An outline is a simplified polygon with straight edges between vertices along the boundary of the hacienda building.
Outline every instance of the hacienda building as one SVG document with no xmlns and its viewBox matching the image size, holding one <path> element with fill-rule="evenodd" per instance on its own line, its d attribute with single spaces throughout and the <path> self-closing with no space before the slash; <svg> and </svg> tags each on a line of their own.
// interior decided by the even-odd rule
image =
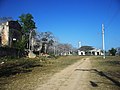
<svg viewBox="0 0 120 90">
<path fill-rule="evenodd" d="M 94 56 L 99 55 L 103 55 L 103 53 L 101 49 L 93 48 L 90 50 L 82 50 L 80 47 L 78 50 L 78 55 L 96 55 Z"/>
<path fill-rule="evenodd" d="M 20 29 L 21 31 L 21 25 L 16 21 L 6 21 L 8 22 L 1 23 L 0 26 L 0 46 L 7 46 L 11 47 L 15 45 L 13 44 L 18 41 L 22 36 Z"/>
</svg>

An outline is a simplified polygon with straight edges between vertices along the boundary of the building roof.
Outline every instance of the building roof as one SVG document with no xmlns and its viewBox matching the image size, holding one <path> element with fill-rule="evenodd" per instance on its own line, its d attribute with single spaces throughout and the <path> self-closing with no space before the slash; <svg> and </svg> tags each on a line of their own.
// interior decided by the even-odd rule
<svg viewBox="0 0 120 90">
<path fill-rule="evenodd" d="M 7 22 L 8 22 L 9 27 L 13 29 L 17 29 L 17 30 L 21 29 L 21 25 L 17 22 L 19 21 L 15 21 L 11 20 L 12 21 L 9 21 L 0 22 L 0 27 L 2 25 L 6 25 Z"/>
<path fill-rule="evenodd" d="M 78 49 L 78 50 L 83 51 L 87 51 L 95 49 L 91 46 L 83 46 Z"/>
</svg>

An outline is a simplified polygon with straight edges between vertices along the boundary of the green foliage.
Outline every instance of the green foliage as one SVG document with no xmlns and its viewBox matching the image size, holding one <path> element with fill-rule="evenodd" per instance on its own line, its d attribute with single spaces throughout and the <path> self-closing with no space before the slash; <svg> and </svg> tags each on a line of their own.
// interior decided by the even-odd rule
<svg viewBox="0 0 120 90">
<path fill-rule="evenodd" d="M 115 56 L 116 52 L 117 52 L 116 49 L 112 48 L 111 49 L 110 51 L 109 49 L 109 53 L 113 56 Z"/>
<path fill-rule="evenodd" d="M 27 39 L 25 37 L 21 37 L 23 38 L 19 40 L 19 41 L 15 43 L 15 47 L 21 50 L 24 50 L 26 45 Z"/>
<path fill-rule="evenodd" d="M 18 20 L 22 27 L 22 39 L 16 43 L 16 46 L 20 49 L 24 49 L 27 47 L 25 47 L 28 42 L 29 38 L 30 31 L 35 29 L 36 28 L 35 23 L 33 19 L 33 16 L 29 13 L 25 14 L 21 14 L 23 15 L 19 16 L 20 20 Z M 35 34 L 35 31 L 32 31 L 32 36 L 36 35 Z"/>
<path fill-rule="evenodd" d="M 21 14 L 23 15 L 19 16 L 20 20 L 19 21 L 22 27 L 23 34 L 29 33 L 31 29 L 32 30 L 36 28 L 35 23 L 33 19 L 33 16 L 31 14 L 27 13 L 28 14 Z"/>
</svg>

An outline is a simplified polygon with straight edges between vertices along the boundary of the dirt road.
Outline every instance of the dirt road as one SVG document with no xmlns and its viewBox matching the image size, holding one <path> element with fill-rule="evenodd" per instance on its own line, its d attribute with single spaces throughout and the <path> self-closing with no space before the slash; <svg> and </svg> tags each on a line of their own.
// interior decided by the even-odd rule
<svg viewBox="0 0 120 90">
<path fill-rule="evenodd" d="M 37 89 L 35 90 L 120 90 L 120 82 L 116 81 L 108 75 L 101 71 L 97 67 L 93 68 L 92 66 L 94 63 L 89 59 L 93 59 L 91 58 L 83 58 L 83 59 L 74 64 L 69 66 L 63 70 L 61 72 L 57 73 L 50 78 L 45 84 L 39 85 Z"/>
<path fill-rule="evenodd" d="M 46 82 L 46 83 L 39 86 L 36 90 L 89 90 L 90 88 L 90 72 L 85 72 L 85 70 L 87 70 L 91 68 L 91 64 L 89 58 L 85 58 L 87 59 L 83 59 L 76 63 L 70 66 L 58 73 L 51 77 L 51 79 Z"/>
</svg>

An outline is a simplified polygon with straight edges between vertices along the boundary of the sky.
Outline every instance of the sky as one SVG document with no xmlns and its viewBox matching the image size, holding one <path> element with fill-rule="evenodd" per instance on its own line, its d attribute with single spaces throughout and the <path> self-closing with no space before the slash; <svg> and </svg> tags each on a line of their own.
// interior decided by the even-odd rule
<svg viewBox="0 0 120 90">
<path fill-rule="evenodd" d="M 88 45 L 86 46 L 91 46 L 102 49 L 102 23 L 104 24 L 105 30 L 105 49 L 108 50 L 112 48 L 120 47 L 120 38 L 119 40 L 120 32 L 120 0 L 0 0 L 0 17 L 11 17 L 15 20 L 18 20 L 20 15 L 23 14 L 29 13 L 33 15 L 34 19 L 35 23 L 36 21 L 37 32 L 44 32 L 49 31 L 53 33 L 56 37 L 60 43 L 66 43 L 71 44 L 75 47 L 77 48 L 78 46 L 78 42 L 80 41 L 82 45 L 83 46 Z"/>
</svg>

